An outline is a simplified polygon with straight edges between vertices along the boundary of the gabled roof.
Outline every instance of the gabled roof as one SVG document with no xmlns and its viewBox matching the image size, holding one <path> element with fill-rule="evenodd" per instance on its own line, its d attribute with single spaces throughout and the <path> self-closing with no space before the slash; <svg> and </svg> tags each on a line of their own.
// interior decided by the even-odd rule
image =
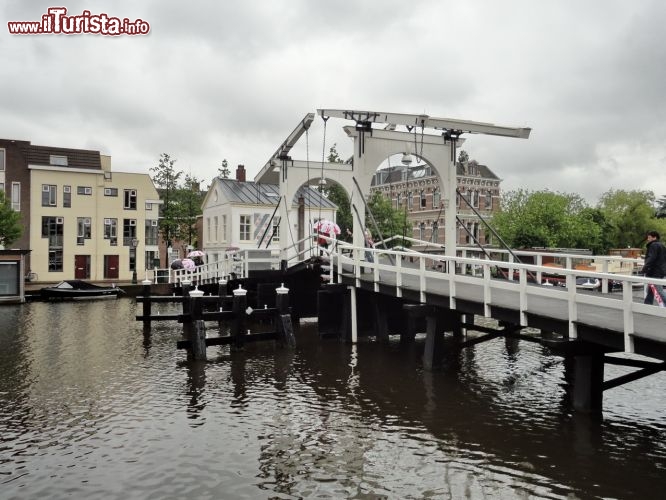
<svg viewBox="0 0 666 500">
<path fill-rule="evenodd" d="M 258 183 L 250 181 L 243 182 L 231 179 L 223 179 L 218 177 L 214 180 L 213 185 L 209 188 L 209 193 L 217 187 L 219 187 L 222 196 L 230 202 L 237 204 L 262 205 L 267 205 L 276 206 L 279 200 L 279 185 Z M 303 197 L 305 201 L 305 206 L 337 209 L 337 206 L 316 190 L 306 186 L 301 186 L 292 201 L 292 205 L 297 205 L 299 197 Z"/>
</svg>

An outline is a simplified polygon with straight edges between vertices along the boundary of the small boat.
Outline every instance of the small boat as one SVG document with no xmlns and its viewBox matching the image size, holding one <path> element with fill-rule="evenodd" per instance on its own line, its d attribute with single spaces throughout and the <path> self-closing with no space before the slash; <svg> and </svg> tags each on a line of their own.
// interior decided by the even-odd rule
<svg viewBox="0 0 666 500">
<path fill-rule="evenodd" d="M 576 288 L 580 289 L 591 290 L 595 290 L 600 289 L 601 285 L 601 281 L 599 279 L 595 278 L 578 277 L 576 280 Z"/>
<path fill-rule="evenodd" d="M 57 285 L 40 289 L 40 296 L 45 299 L 79 300 L 109 298 L 117 298 L 119 294 L 125 294 L 123 290 L 113 285 L 109 287 L 100 286 L 81 280 L 67 280 L 59 283 Z"/>
</svg>

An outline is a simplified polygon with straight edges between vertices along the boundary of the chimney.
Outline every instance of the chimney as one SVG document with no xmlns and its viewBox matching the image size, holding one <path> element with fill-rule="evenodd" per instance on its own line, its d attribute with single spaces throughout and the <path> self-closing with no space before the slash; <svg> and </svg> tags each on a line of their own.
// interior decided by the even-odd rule
<svg viewBox="0 0 666 500">
<path fill-rule="evenodd" d="M 236 175 L 236 180 L 240 182 L 245 182 L 246 180 L 246 172 L 244 166 L 245 165 L 240 164 L 237 166 Z"/>
</svg>

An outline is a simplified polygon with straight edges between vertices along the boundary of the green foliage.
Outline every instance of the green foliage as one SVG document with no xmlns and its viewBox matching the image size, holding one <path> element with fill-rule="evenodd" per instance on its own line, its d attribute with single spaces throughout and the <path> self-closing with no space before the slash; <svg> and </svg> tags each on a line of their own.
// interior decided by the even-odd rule
<svg viewBox="0 0 666 500">
<path fill-rule="evenodd" d="M 197 216 L 202 213 L 202 204 L 203 198 L 200 191 L 200 181 L 195 177 L 186 175 L 182 185 L 179 181 L 184 172 L 174 169 L 175 161 L 168 154 L 162 153 L 158 166 L 149 169 L 154 173 L 152 179 L 159 191 L 162 202 L 160 210 L 159 230 L 166 242 L 170 242 L 173 238 L 186 241 L 192 245 L 197 246 L 195 226 Z"/>
<path fill-rule="evenodd" d="M 200 189 L 200 181 L 195 177 L 186 174 L 183 186 L 178 188 L 174 193 L 174 208 L 176 227 L 175 237 L 182 240 L 187 241 L 189 245 L 197 246 L 195 226 L 197 217 L 202 214 L 202 206 L 203 198 Z"/>
<path fill-rule="evenodd" d="M 603 240 L 601 228 L 595 221 L 595 214 L 579 195 L 573 194 L 554 193 L 549 191 L 539 191 L 517 190 L 503 193 L 500 212 L 493 217 L 493 225 L 504 241 L 513 248 L 548 247 L 601 249 Z"/>
<path fill-rule="evenodd" d="M 343 163 L 343 161 L 340 157 L 337 151 L 336 146 L 337 148 L 337 143 L 335 143 L 330 147 L 329 152 L 329 154 L 326 160 L 330 163 Z"/>
<path fill-rule="evenodd" d="M 23 228 L 20 222 L 20 213 L 13 210 L 9 201 L 5 196 L 4 191 L 0 191 L 0 245 L 6 247 L 10 245 L 20 237 L 23 231 Z"/>
<path fill-rule="evenodd" d="M 631 191 L 619 190 L 610 190 L 602 195 L 597 207 L 604 216 L 607 222 L 608 238 L 610 245 L 615 248 L 638 247 L 644 242 L 646 232 L 662 225 L 662 221 L 655 220 L 655 213 L 654 209 L 655 197 L 652 191 L 635 190 Z"/>
<path fill-rule="evenodd" d="M 381 236 L 385 239 L 395 235 L 412 236 L 411 223 L 408 227 L 404 212 L 394 208 L 390 200 L 384 196 L 379 191 L 375 191 L 368 201 L 368 206 L 381 233 Z M 380 236 L 371 221 L 370 217 L 367 213 L 365 223 L 366 227 L 370 228 L 374 238 L 376 239 Z M 402 240 L 393 240 L 386 245 L 390 247 L 403 244 Z"/>
<path fill-rule="evenodd" d="M 347 194 L 343 187 L 335 183 L 330 183 L 329 187 L 325 190 L 324 195 L 331 201 L 337 205 L 336 222 L 341 230 L 341 237 L 344 238 L 347 233 L 347 229 L 352 230 L 353 225 L 353 221 L 349 199 Z"/>
</svg>

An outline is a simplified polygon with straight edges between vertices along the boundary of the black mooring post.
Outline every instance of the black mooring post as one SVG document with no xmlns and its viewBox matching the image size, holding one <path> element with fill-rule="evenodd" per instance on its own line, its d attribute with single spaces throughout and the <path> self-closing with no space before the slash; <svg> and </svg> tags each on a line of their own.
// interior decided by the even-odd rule
<svg viewBox="0 0 666 500">
<path fill-rule="evenodd" d="M 218 301 L 217 303 L 218 311 L 221 312 L 223 311 L 224 298 L 226 297 L 227 293 L 227 280 L 223 278 L 218 281 Z M 219 335 L 221 337 L 224 326 L 224 322 L 220 319 L 218 322 L 218 329 Z"/>
<path fill-rule="evenodd" d="M 243 289 L 239 284 L 239 288 L 233 290 L 233 304 L 232 308 L 234 315 L 232 330 L 232 335 L 234 338 L 234 347 L 238 349 L 242 348 L 244 344 L 244 337 L 246 333 L 245 328 L 245 320 L 247 305 L 247 290 Z"/>
<path fill-rule="evenodd" d="M 441 314 L 434 312 L 426 316 L 426 340 L 423 357 L 423 364 L 424 370 L 431 371 L 433 368 L 435 361 L 435 357 L 437 357 L 441 350 L 441 346 L 444 339 L 444 319 Z"/>
<path fill-rule="evenodd" d="M 191 319 L 189 316 L 190 311 L 190 307 L 189 294 L 191 282 L 187 280 L 181 281 L 182 299 L 182 313 L 184 317 L 183 320 L 183 336 L 190 339 L 192 326 Z"/>
<path fill-rule="evenodd" d="M 206 337 L 205 324 L 203 320 L 203 301 L 202 299 L 204 292 L 198 289 L 190 292 L 190 299 L 191 323 L 192 327 L 189 338 L 191 347 L 191 352 L 193 360 L 206 360 L 206 345 L 205 341 Z"/>
<path fill-rule="evenodd" d="M 387 312 L 387 302 L 382 301 L 379 297 L 373 301 L 373 305 L 374 327 L 376 340 L 388 344 L 389 338 Z"/>
<path fill-rule="evenodd" d="M 152 304 L 151 303 L 151 282 L 146 280 L 142 282 L 143 286 L 142 294 L 143 296 L 143 328 L 144 334 L 150 333 L 151 329 L 151 319 L 150 321 Z"/>
<path fill-rule="evenodd" d="M 602 411 L 603 401 L 604 363 L 604 353 L 600 351 L 588 354 L 576 355 L 574 362 L 573 385 L 573 403 L 574 409 L 580 411 L 588 413 L 597 413 Z"/>
<path fill-rule="evenodd" d="M 278 316 L 277 319 L 277 327 L 279 334 L 281 343 L 285 344 L 291 348 L 295 347 L 295 339 L 293 331 L 293 327 L 289 310 L 289 289 L 285 287 L 283 282 L 280 287 L 276 289 L 276 307 Z"/>
</svg>

